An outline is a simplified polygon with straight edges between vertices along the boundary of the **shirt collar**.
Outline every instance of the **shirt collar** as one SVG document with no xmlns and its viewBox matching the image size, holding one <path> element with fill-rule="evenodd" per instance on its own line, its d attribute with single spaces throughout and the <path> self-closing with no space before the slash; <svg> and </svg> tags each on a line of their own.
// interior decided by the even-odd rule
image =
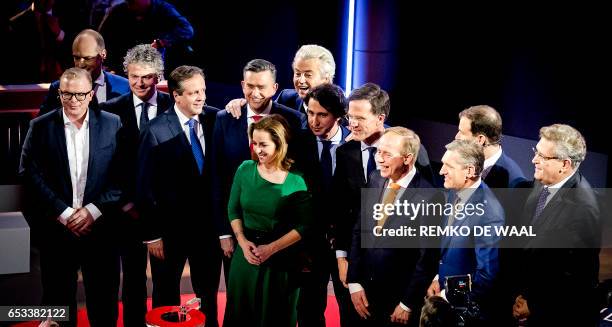
<svg viewBox="0 0 612 327">
<path fill-rule="evenodd" d="M 176 104 L 175 103 L 174 108 L 175 112 L 178 117 L 180 125 L 182 126 L 187 125 L 188 122 L 191 118 L 188 117 L 183 114 L 178 108 Z M 195 120 L 199 122 L 199 115 L 195 115 L 194 117 L 191 117 Z"/>
<path fill-rule="evenodd" d="M 63 122 L 65 126 L 69 126 L 73 125 L 69 118 L 66 114 L 63 108 L 62 109 Z M 83 122 L 83 126 L 88 126 L 89 116 L 89 108 L 86 112 L 85 118 Z"/>
<path fill-rule="evenodd" d="M 408 188 L 408 186 L 416 174 L 416 168 L 413 166 L 409 172 L 404 176 L 397 181 L 395 183 L 399 185 L 403 188 Z M 391 183 L 391 181 L 389 178 L 389 184 L 388 182 L 387 188 L 389 188 Z"/>
<path fill-rule="evenodd" d="M 462 189 L 457 192 L 457 195 L 462 203 L 466 202 L 469 198 L 482 183 L 482 181 L 480 177 L 479 177 L 477 181 L 469 187 Z"/>
<path fill-rule="evenodd" d="M 489 167 L 492 167 L 499 159 L 502 155 L 503 152 L 501 146 L 498 151 L 492 156 L 484 161 L 483 170 Z"/>
<path fill-rule="evenodd" d="M 148 103 L 153 106 L 157 106 L 157 91 L 156 89 L 150 99 L 147 100 Z M 135 95 L 132 92 L 133 104 L 134 102 L 134 107 L 138 107 L 143 101 Z"/>
<path fill-rule="evenodd" d="M 104 74 L 102 71 L 99 76 L 93 82 L 95 88 L 95 85 L 104 86 L 105 84 L 105 79 Z"/>
<path fill-rule="evenodd" d="M 254 112 L 250 107 L 251 106 L 247 104 L 247 118 L 251 118 L 256 115 L 265 116 L 270 114 L 273 100 L 272 102 L 271 98 L 267 106 L 263 111 L 263 112 L 259 114 Z"/>
<path fill-rule="evenodd" d="M 373 147 L 377 148 L 380 140 L 380 138 L 379 137 L 373 144 L 369 145 L 362 141 L 360 142 L 361 146 L 361 151 L 365 151 L 367 149 L 371 147 Z"/>
<path fill-rule="evenodd" d="M 577 170 L 576 169 L 573 173 L 559 182 L 553 185 L 547 186 L 550 189 L 554 189 L 552 190 L 559 189 L 573 176 L 574 176 Z"/>
<path fill-rule="evenodd" d="M 328 140 L 332 142 L 332 144 L 339 144 L 341 141 L 342 135 L 342 131 L 340 126 L 338 126 L 336 133 Z M 319 136 L 317 136 L 317 141 L 320 142 L 325 140 Z"/>
</svg>

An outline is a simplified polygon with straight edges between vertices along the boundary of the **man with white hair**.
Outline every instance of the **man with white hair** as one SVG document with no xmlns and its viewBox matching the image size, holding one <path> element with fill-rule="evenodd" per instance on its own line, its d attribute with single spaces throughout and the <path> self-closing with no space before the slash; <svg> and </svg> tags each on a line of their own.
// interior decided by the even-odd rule
<svg viewBox="0 0 612 327">
<path fill-rule="evenodd" d="M 528 319 L 529 326 L 599 326 L 598 298 L 596 288 L 598 283 L 599 255 L 601 244 L 601 224 L 600 211 L 595 194 L 588 181 L 578 170 L 586 155 L 586 143 L 581 133 L 569 125 L 555 124 L 540 129 L 540 139 L 535 148 L 532 162 L 535 167 L 533 188 L 525 204 L 523 216 L 526 224 L 533 226 L 533 232 L 538 235 L 528 240 L 521 257 L 523 277 L 519 279 L 520 283 L 519 295 L 516 299 L 513 309 L 514 317 L 520 319 Z"/>
</svg>

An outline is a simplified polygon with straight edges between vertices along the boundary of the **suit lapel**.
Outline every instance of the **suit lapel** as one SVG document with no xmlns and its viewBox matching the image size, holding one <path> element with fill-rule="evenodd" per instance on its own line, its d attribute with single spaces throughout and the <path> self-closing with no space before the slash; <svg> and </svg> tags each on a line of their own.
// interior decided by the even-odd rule
<svg viewBox="0 0 612 327">
<path fill-rule="evenodd" d="M 71 185 L 70 170 L 67 152 L 67 146 L 66 141 L 65 128 L 63 120 L 63 108 L 60 107 L 57 111 L 55 121 L 54 133 L 56 145 L 61 161 L 60 165 L 63 167 L 64 176 L 64 180 L 67 184 L 69 189 L 71 189 Z"/>
<path fill-rule="evenodd" d="M 89 113 L 89 152 L 88 161 L 87 180 L 85 190 L 85 197 L 89 193 L 90 189 L 93 185 L 93 183 L 89 183 L 91 176 L 96 172 L 95 161 L 96 151 L 99 140 L 101 136 L 101 126 L 97 116 L 94 111 L 90 110 Z"/>
</svg>

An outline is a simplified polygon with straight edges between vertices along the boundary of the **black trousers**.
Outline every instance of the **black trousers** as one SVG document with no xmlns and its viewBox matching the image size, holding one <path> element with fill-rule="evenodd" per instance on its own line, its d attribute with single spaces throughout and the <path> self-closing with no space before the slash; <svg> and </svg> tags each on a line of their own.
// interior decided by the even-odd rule
<svg viewBox="0 0 612 327">
<path fill-rule="evenodd" d="M 135 221 L 128 214 L 122 214 L 119 224 L 119 228 L 121 232 L 120 249 L 122 276 L 122 292 L 123 314 L 124 327 L 145 327 L 145 317 L 147 310 L 146 304 L 147 296 L 147 278 L 146 274 L 147 262 L 147 248 L 140 238 L 139 221 Z"/>
<path fill-rule="evenodd" d="M 69 322 L 60 322 L 61 326 L 77 326 L 77 310 L 76 295 L 79 269 L 81 270 L 84 284 L 88 319 L 91 326 L 116 326 L 118 314 L 119 259 L 116 243 L 111 240 L 102 220 L 106 217 L 101 217 L 94 223 L 91 233 L 82 237 L 76 237 L 64 226 L 58 222 L 46 227 L 45 235 L 41 243 L 41 275 L 43 290 L 42 305 L 69 306 Z"/>
<path fill-rule="evenodd" d="M 217 294 L 221 267 L 222 253 L 218 239 L 186 236 L 182 238 L 163 238 L 165 259 L 160 260 L 150 255 L 153 284 L 153 307 L 180 305 L 180 282 L 185 263 L 189 261 L 192 286 L 196 296 L 202 299 L 201 310 L 206 316 L 206 326 L 218 327 L 217 316 Z"/>
<path fill-rule="evenodd" d="M 298 303 L 298 323 L 300 327 L 310 327 L 312 326 L 325 327 L 326 325 L 324 314 L 327 304 L 327 288 L 331 276 L 335 295 L 339 309 L 341 326 L 354 326 L 360 320 L 353 306 L 348 289 L 344 287 L 339 277 L 337 261 L 334 250 L 326 249 L 316 254 L 312 269 L 308 272 L 302 272 L 300 278 L 300 295 Z"/>
</svg>

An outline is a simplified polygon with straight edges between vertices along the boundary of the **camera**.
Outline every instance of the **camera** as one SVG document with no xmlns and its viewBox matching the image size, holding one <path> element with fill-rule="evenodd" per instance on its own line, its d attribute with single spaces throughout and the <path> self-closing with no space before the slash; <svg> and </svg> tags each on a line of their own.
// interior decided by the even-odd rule
<svg viewBox="0 0 612 327">
<path fill-rule="evenodd" d="M 471 291 L 472 284 L 471 275 L 467 273 L 467 275 L 446 276 L 445 283 L 446 297 L 457 316 L 457 326 L 478 326 L 481 319 L 481 315 L 479 305 L 474 300 Z"/>
</svg>

